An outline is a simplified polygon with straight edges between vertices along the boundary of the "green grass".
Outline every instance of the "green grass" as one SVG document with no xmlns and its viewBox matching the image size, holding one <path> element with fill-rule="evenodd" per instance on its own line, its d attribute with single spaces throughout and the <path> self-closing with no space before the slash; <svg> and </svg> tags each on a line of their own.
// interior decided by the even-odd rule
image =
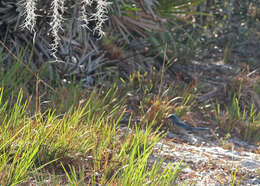
<svg viewBox="0 0 260 186">
<path fill-rule="evenodd" d="M 2 87 L 0 93 L 0 116 L 2 120 L 0 127 L 0 185 L 14 185 L 21 184 L 26 185 L 34 183 L 41 185 L 141 185 L 175 185 L 179 183 L 178 174 L 181 169 L 181 163 L 164 165 L 164 158 L 151 163 L 150 159 L 154 145 L 164 137 L 164 133 L 161 129 L 168 129 L 164 126 L 164 120 L 168 114 L 174 113 L 181 117 L 187 116 L 187 112 L 195 112 L 198 106 L 195 99 L 196 92 L 193 85 L 174 84 L 170 86 L 161 86 L 160 74 L 144 75 L 137 73 L 130 76 L 129 82 L 121 80 L 121 84 L 117 82 L 110 87 L 94 88 L 82 88 L 75 83 L 64 85 L 58 85 L 54 90 L 42 89 L 36 85 L 29 86 L 32 82 L 39 83 L 35 81 L 19 81 L 27 77 L 27 71 L 23 72 L 11 83 L 11 77 L 19 71 L 17 64 L 7 70 L 13 72 L 8 76 L 8 72 L 0 77 L 2 81 Z M 260 119 L 253 104 L 249 112 L 239 106 L 239 96 L 234 96 L 231 104 L 222 110 L 219 104 L 215 111 L 215 119 L 222 130 L 229 133 L 239 128 L 244 139 L 249 139 L 253 136 L 259 136 L 259 130 L 256 125 Z M 131 114 L 140 121 L 128 123 L 129 131 L 122 132 L 119 124 L 122 119 L 128 118 Z M 9 82 L 13 87 L 4 88 Z M 234 173 L 232 179 L 232 185 L 236 177 Z M 250 125 L 244 125 L 247 120 Z M 223 144 L 228 139 L 222 139 Z M 26 87 L 30 87 L 30 92 Z"/>
<path fill-rule="evenodd" d="M 49 185 L 61 185 L 65 184 L 76 185 L 84 185 L 88 184 L 93 185 L 97 183 L 108 185 L 141 185 L 145 184 L 154 185 L 171 185 L 175 183 L 179 168 L 169 164 L 163 169 L 162 160 L 149 165 L 148 160 L 152 152 L 152 148 L 163 136 L 160 132 L 152 130 L 152 124 L 148 126 L 142 131 L 136 122 L 133 132 L 121 133 L 118 126 L 119 122 L 124 114 L 122 100 L 117 98 L 117 87 L 112 87 L 105 92 L 101 91 L 95 90 L 86 95 L 85 100 L 78 105 L 71 106 L 68 112 L 58 115 L 56 111 L 52 109 L 48 109 L 43 113 L 38 113 L 32 116 L 27 110 L 28 102 L 24 101 L 22 91 L 18 94 L 16 103 L 11 106 L 8 102 L 3 99 L 4 92 L 3 87 L 1 90 L 0 105 L 0 113 L 2 120 L 0 127 L 1 132 L 0 141 L 0 185 L 15 185 L 19 183 L 29 184 L 33 181 L 41 185 L 49 179 Z"/>
<path fill-rule="evenodd" d="M 131 75 L 128 81 L 122 79 L 109 87 L 93 88 L 95 87 L 82 88 L 80 84 L 73 81 L 69 84 L 63 84 L 56 82 L 56 87 L 52 89 L 45 87 L 41 80 L 46 80 L 50 84 L 46 74 L 39 72 L 36 79 L 21 65 L 17 63 L 0 73 L 1 88 L 0 95 L 0 116 L 1 120 L 0 131 L 0 185 L 15 185 L 19 184 L 26 185 L 34 183 L 41 185 L 98 185 L 175 185 L 179 184 L 178 174 L 181 169 L 181 163 L 164 165 L 164 159 L 159 159 L 155 162 L 151 162 L 151 156 L 154 145 L 164 137 L 164 131 L 169 129 L 165 120 L 168 114 L 173 113 L 181 117 L 190 118 L 188 113 L 196 113 L 199 106 L 196 102 L 196 87 L 178 82 L 173 83 L 163 79 L 163 73 L 154 72 L 142 74 L 138 72 Z M 257 125 L 260 119 L 253 104 L 250 111 L 241 108 L 239 101 L 240 97 L 234 95 L 232 102 L 223 109 L 217 104 L 215 111 L 215 118 L 221 130 L 227 132 L 226 138 L 220 140 L 224 146 L 231 132 L 239 130 L 242 137 L 247 140 L 260 136 L 260 131 Z M 128 121 L 128 130 L 122 130 L 118 123 L 128 117 L 140 120 Z M 231 185 L 235 183 L 236 174 L 234 172 Z M 246 121 L 250 124 L 245 125 Z"/>
<path fill-rule="evenodd" d="M 229 133 L 236 131 L 236 133 L 238 132 L 241 137 L 245 140 L 250 141 L 259 141 L 260 137 L 260 128 L 259 124 L 260 118 L 260 114 L 258 113 L 254 104 L 251 104 L 250 110 L 246 110 L 245 108 L 241 108 L 240 103 L 239 104 L 240 97 L 235 95 L 234 96 L 232 100 L 232 103 L 225 108 L 227 109 L 221 109 L 219 104 L 216 105 L 215 114 L 216 112 L 216 120 L 219 128 L 220 128 L 226 132 Z"/>
<path fill-rule="evenodd" d="M 164 158 L 151 162 L 150 158 L 155 144 L 161 140 L 164 135 L 159 129 L 166 114 L 178 109 L 179 112 L 185 113 L 189 106 L 190 94 L 185 90 L 179 89 L 188 94 L 181 100 L 181 106 L 177 104 L 179 99 L 174 99 L 180 90 L 170 87 L 159 95 L 155 94 L 160 83 L 156 77 L 161 77 L 158 73 L 150 80 L 139 73 L 130 77 L 129 83 L 123 82 L 120 87 L 116 82 L 110 87 L 81 89 L 80 84 L 74 83 L 63 85 L 57 82 L 55 88 L 44 87 L 43 81 L 50 83 L 42 72 L 31 74 L 18 62 L 8 68 L 4 65 L 0 64 L 6 70 L 0 73 L 0 116 L 2 120 L 0 127 L 0 185 L 15 185 L 19 184 L 26 185 L 34 183 L 41 185 L 94 185 L 98 184 L 107 185 L 172 185 L 177 183 L 178 175 L 181 165 L 164 164 Z M 127 93 L 133 91 L 139 95 L 137 110 L 130 111 Z M 142 120 L 128 123 L 129 130 L 124 132 L 118 124 L 122 118 L 127 118 L 133 114 Z M 22 60 L 23 53 L 17 59 Z M 173 100 L 167 100 L 170 96 Z"/>
</svg>

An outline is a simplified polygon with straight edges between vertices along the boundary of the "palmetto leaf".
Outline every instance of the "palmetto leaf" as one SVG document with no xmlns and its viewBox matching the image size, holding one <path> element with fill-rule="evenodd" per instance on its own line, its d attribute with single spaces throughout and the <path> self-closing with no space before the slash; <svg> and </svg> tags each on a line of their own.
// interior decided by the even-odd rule
<svg viewBox="0 0 260 186">
<path fill-rule="evenodd" d="M 161 17 L 156 16 L 154 11 L 153 8 L 155 8 L 157 4 L 157 0 L 144 0 L 140 1 L 136 1 L 130 2 L 132 3 L 114 1 L 113 4 L 112 14 L 109 19 L 110 23 L 114 26 L 127 43 L 129 43 L 130 39 L 136 39 L 136 37 L 141 36 L 143 37 L 147 35 L 148 32 L 155 31 L 162 31 L 162 27 L 160 25 L 163 20 L 159 18 Z"/>
<path fill-rule="evenodd" d="M 143 0 L 145 7 L 147 7 L 148 12 L 149 12 L 154 16 L 152 17 L 156 17 L 155 13 L 154 15 L 153 7 L 157 7 L 155 6 L 158 5 L 158 0 Z"/>
<path fill-rule="evenodd" d="M 14 25 L 16 30 L 19 23 L 22 12 L 22 8 L 17 5 L 17 1 L 15 0 L 1 0 L 0 3 L 0 26 L 6 25 L 4 26 L 10 25 Z"/>
</svg>

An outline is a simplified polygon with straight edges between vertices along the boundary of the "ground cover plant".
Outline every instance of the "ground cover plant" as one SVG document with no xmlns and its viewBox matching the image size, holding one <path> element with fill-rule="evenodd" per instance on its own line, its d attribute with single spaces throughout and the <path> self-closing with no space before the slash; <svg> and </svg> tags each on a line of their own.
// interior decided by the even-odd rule
<svg viewBox="0 0 260 186">
<path fill-rule="evenodd" d="M 69 184 L 73 185 L 100 184 L 123 185 L 135 184 L 140 185 L 144 184 L 159 185 L 157 184 L 171 185 L 175 183 L 180 165 L 169 164 L 165 167 L 163 167 L 162 161 L 154 162 L 151 166 L 148 162 L 153 147 L 163 136 L 160 132 L 152 130 L 152 124 L 145 127 L 142 131 L 137 122 L 127 133 L 121 133 L 118 127 L 120 121 L 125 114 L 121 101 L 116 95 L 117 89 L 113 87 L 103 94 L 94 90 L 78 105 L 73 105 L 66 113 L 57 115 L 56 110 L 47 110 L 43 113 L 38 113 L 32 116 L 28 115 L 28 101 L 24 98 L 21 90 L 15 104 L 11 105 L 3 99 L 4 92 L 4 88 L 1 89 L 1 118 L 3 118 L 1 125 L 1 144 L 0 148 L 1 154 L 0 179 L 1 185 L 32 184 L 45 184 L 58 185 Z"/>
<path fill-rule="evenodd" d="M 155 162 L 148 161 L 154 146 L 165 134 L 159 130 L 162 123 L 157 124 L 166 114 L 174 109 L 172 104 L 169 104 L 166 94 L 162 96 L 148 95 L 153 92 L 152 87 L 157 91 L 157 85 L 161 83 L 155 78 L 153 82 L 147 82 L 140 74 L 131 76 L 130 83 L 124 82 L 123 86 L 119 86 L 120 83 L 114 83 L 113 87 L 87 88 L 73 84 L 62 84 L 53 90 L 45 89 L 39 90 L 39 81 L 19 81 L 25 77 L 31 78 L 26 70 L 21 71 L 21 67 L 17 68 L 18 62 L 6 72 L 2 72 L 1 81 L 2 86 L 0 99 L 2 124 L 1 123 L 1 144 L 0 148 L 1 156 L 0 179 L 2 185 L 14 185 L 39 184 L 62 185 L 66 184 L 77 185 L 95 184 L 124 185 L 134 184 L 139 185 L 145 184 L 156 185 L 160 184 L 169 185 L 176 183 L 178 173 L 181 168 L 181 163 L 164 165 L 162 159 Z M 133 90 L 137 93 L 145 92 L 140 97 L 142 106 L 130 113 L 131 103 L 127 104 L 129 98 L 127 93 Z M 124 133 L 119 125 L 123 118 L 129 119 L 125 125 L 130 127 Z M 143 121 L 131 121 L 132 113 L 140 117 L 144 115 Z M 18 72 L 21 73 L 11 82 L 7 79 Z M 178 91 L 173 93 L 173 86 L 169 95 L 176 96 Z M 184 101 L 184 107 L 189 101 Z M 10 83 L 5 87 L 5 83 Z"/>
<path fill-rule="evenodd" d="M 96 184 L 127 185 L 131 184 L 170 185 L 179 183 L 178 173 L 182 168 L 180 162 L 173 164 L 163 165 L 163 159 L 150 163 L 149 158 L 152 154 L 154 145 L 161 140 L 169 129 L 169 125 L 164 120 L 168 114 L 173 113 L 190 121 L 189 113 L 197 113 L 200 106 L 195 100 L 196 86 L 177 83 L 171 86 L 162 85 L 162 74 L 154 73 L 151 78 L 137 74 L 131 75 L 129 83 L 120 81 L 109 87 L 92 88 L 88 89 L 73 85 L 60 85 L 64 87 L 54 89 L 58 93 L 46 97 L 43 92 L 37 99 L 35 93 L 30 100 L 24 96 L 23 89 L 6 89 L 13 94 L 5 94 L 5 87 L 1 87 L 1 118 L 3 118 L 1 126 L 1 184 L 5 185 L 28 184 L 36 183 L 42 185 L 46 184 L 55 185 L 62 185 L 66 184 L 75 185 Z M 239 99 L 235 96 L 231 102 L 233 104 L 225 114 L 219 105 L 215 112 L 219 127 L 231 133 L 232 129 L 245 128 L 244 122 L 245 112 L 240 110 L 238 103 Z M 251 139 L 258 130 L 252 126 L 257 120 L 257 115 L 252 108 L 249 128 L 244 129 L 248 132 L 240 134 L 246 139 Z M 27 87 L 28 82 L 24 82 L 19 86 Z M 202 109 L 202 113 L 207 116 L 210 112 L 205 113 L 206 109 Z M 223 147 L 228 145 L 223 142 Z M 122 128 L 122 124 L 127 127 Z"/>
</svg>

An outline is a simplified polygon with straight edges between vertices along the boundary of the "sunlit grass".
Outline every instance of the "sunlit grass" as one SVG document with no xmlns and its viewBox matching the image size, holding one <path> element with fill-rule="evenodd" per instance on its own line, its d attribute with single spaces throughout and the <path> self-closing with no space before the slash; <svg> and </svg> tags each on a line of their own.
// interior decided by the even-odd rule
<svg viewBox="0 0 260 186">
<path fill-rule="evenodd" d="M 221 109 L 219 104 L 216 105 L 215 113 L 217 123 L 220 129 L 224 130 L 224 131 L 229 133 L 231 132 L 235 132 L 242 136 L 243 140 L 259 140 L 260 130 L 260 116 L 258 112 L 256 111 L 256 107 L 252 104 L 250 109 L 249 111 L 244 108 L 241 108 L 239 101 L 240 98 L 238 96 L 234 96 L 232 100 L 232 101 L 231 105 L 224 110 Z"/>
<path fill-rule="evenodd" d="M 15 66 L 9 70 L 14 72 L 9 77 L 7 73 L 1 75 L 2 83 L 0 102 L 0 116 L 2 120 L 0 127 L 0 185 L 32 184 L 45 185 L 145 185 L 174 185 L 179 184 L 178 175 L 180 168 L 180 164 L 165 164 L 163 159 L 151 160 L 154 145 L 163 138 L 169 127 L 165 119 L 169 114 L 173 113 L 181 117 L 187 116 L 189 112 L 197 111 L 199 106 L 196 102 L 196 87 L 178 82 L 167 84 L 162 77 L 163 73 L 142 74 L 138 72 L 131 75 L 127 81 L 116 82 L 111 86 L 96 88 L 92 87 L 82 88 L 79 83 L 71 81 L 70 83 L 58 84 L 51 93 L 42 87 L 34 86 L 29 87 L 27 81 L 20 81 L 26 73 L 14 79 L 15 84 L 11 83 L 12 77 L 20 70 Z M 219 104 L 215 111 L 215 118 L 220 128 L 227 133 L 226 137 L 221 141 L 223 146 L 228 144 L 229 132 L 238 131 L 245 139 L 249 139 L 253 136 L 259 136 L 260 131 L 258 125 L 260 116 L 256 112 L 256 108 L 252 104 L 250 112 L 239 106 L 239 96 L 234 96 L 232 103 L 222 110 Z M 129 120 L 127 130 L 122 130 L 121 120 Z M 10 83 L 14 86 L 5 90 L 3 88 L 6 83 Z M 34 80 L 29 82 L 40 83 Z M 233 182 L 235 178 L 234 173 Z"/>
<path fill-rule="evenodd" d="M 48 109 L 43 113 L 38 113 L 32 117 L 27 112 L 28 102 L 22 102 L 23 95 L 21 90 L 19 94 L 16 103 L 11 107 L 8 103 L 3 101 L 3 89 L 1 89 L 1 101 L 0 113 L 2 120 L 0 127 L 1 132 L 0 141 L 0 185 L 15 185 L 19 183 L 31 183 L 32 181 L 41 184 L 48 180 L 50 185 L 67 183 L 74 185 L 96 184 L 96 183 L 116 185 L 124 184 L 129 185 L 133 184 L 140 185 L 147 183 L 153 185 L 157 185 L 163 183 L 170 185 L 176 181 L 176 169 L 170 164 L 164 168 L 160 162 L 156 162 L 152 165 L 149 165 L 148 160 L 152 152 L 152 147 L 164 136 L 157 131 L 152 130 L 152 124 L 146 126 L 145 130 L 139 128 L 137 124 L 129 132 L 125 133 L 120 132 L 118 124 L 125 113 L 122 107 L 122 100 L 117 98 L 117 87 L 112 87 L 105 92 L 94 90 L 79 104 L 75 106 L 72 105 L 69 111 L 61 115 L 57 115 L 55 110 Z"/>
</svg>

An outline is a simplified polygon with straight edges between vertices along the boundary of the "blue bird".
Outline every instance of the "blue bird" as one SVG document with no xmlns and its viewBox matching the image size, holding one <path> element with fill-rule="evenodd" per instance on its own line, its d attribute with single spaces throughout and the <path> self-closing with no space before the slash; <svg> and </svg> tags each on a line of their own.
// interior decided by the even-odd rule
<svg viewBox="0 0 260 186">
<path fill-rule="evenodd" d="M 184 129 L 188 131 L 202 131 L 209 130 L 209 128 L 200 127 L 196 127 L 190 126 L 190 125 L 179 120 L 179 119 L 176 115 L 172 114 L 171 113 L 168 117 L 169 120 L 170 118 L 175 126 L 176 124 L 176 126 Z"/>
</svg>

